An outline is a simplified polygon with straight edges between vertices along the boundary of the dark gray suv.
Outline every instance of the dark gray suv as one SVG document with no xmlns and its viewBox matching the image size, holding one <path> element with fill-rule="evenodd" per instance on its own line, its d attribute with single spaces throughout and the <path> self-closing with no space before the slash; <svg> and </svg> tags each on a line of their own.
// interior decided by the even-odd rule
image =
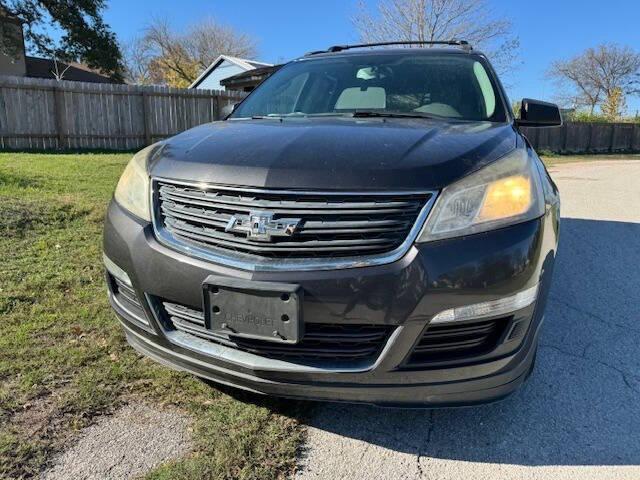
<svg viewBox="0 0 640 480">
<path fill-rule="evenodd" d="M 409 406 L 465 405 L 500 399 L 517 389 L 532 370 L 557 248 L 560 197 L 546 170 L 519 127 L 560 125 L 558 107 L 543 102 L 523 100 L 521 118 L 515 120 L 503 89 L 485 56 L 463 42 L 443 42 L 450 46 L 434 48 L 376 48 L 345 45 L 306 55 L 283 66 L 245 99 L 226 120 L 202 125 L 136 153 L 124 172 L 108 210 L 104 234 L 104 255 L 110 299 L 132 347 L 163 364 L 224 384 L 256 392 L 290 397 Z"/>
</svg>

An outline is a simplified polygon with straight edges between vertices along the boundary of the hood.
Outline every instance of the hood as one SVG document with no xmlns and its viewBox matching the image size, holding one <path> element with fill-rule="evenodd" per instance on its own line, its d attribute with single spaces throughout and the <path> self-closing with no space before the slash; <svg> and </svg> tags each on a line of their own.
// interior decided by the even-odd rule
<svg viewBox="0 0 640 480">
<path fill-rule="evenodd" d="M 451 122 L 417 119 L 359 119 L 339 118 L 302 118 L 290 119 L 232 120 L 202 125 L 165 141 L 150 162 L 150 175 L 178 180 L 208 182 L 229 185 L 289 189 L 334 190 L 438 189 L 506 154 L 516 146 L 517 134 L 511 125 L 486 122 Z"/>
</svg>

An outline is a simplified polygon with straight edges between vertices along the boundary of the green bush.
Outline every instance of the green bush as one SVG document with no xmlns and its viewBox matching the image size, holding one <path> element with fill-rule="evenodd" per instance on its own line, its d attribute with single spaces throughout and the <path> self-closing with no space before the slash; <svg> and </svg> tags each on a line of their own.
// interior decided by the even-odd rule
<svg viewBox="0 0 640 480">
<path fill-rule="evenodd" d="M 594 114 L 584 111 L 576 111 L 567 115 L 566 120 L 571 122 L 594 123 L 607 123 L 611 121 L 608 118 L 601 114 L 593 113 Z"/>
<path fill-rule="evenodd" d="M 640 117 L 624 117 L 613 120 L 603 114 L 597 113 L 592 114 L 586 111 L 576 111 L 565 115 L 564 120 L 569 122 L 592 123 L 640 123 Z"/>
</svg>

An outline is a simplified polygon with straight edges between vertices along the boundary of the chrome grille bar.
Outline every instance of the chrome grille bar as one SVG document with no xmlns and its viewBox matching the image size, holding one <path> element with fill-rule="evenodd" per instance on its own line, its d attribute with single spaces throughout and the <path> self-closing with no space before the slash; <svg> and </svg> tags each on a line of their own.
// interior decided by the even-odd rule
<svg viewBox="0 0 640 480">
<path fill-rule="evenodd" d="M 191 255 L 247 270 L 318 270 L 384 264 L 401 258 L 411 246 L 435 199 L 435 192 L 339 192 L 291 191 L 239 188 L 206 184 L 187 183 L 161 179 L 153 179 L 154 228 L 158 239 L 163 243 Z M 255 238 L 240 229 L 228 229 L 238 217 L 246 218 L 256 212 L 267 212 L 276 224 L 279 219 L 299 221 L 292 233 L 265 238 Z"/>
</svg>

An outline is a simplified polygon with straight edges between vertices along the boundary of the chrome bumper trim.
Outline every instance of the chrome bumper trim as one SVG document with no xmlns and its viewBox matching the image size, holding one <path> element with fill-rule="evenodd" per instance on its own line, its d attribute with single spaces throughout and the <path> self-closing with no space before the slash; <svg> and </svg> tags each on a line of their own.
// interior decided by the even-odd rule
<svg viewBox="0 0 640 480">
<path fill-rule="evenodd" d="M 369 361 L 356 363 L 352 366 L 337 365 L 333 366 L 329 364 L 319 367 L 311 365 L 305 365 L 261 356 L 212 342 L 178 331 L 170 331 L 164 332 L 167 339 L 174 345 L 208 356 L 238 365 L 242 367 L 257 370 L 280 372 L 305 373 L 362 373 L 375 369 L 383 360 L 387 353 L 391 349 L 403 329 L 400 325 L 391 334 L 381 352 L 374 362 Z"/>
</svg>

